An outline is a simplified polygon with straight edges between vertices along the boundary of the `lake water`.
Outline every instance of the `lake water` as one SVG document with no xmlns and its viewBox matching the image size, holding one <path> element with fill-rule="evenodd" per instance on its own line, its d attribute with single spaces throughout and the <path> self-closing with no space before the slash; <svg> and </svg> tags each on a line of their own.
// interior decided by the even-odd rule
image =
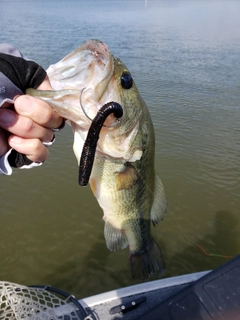
<svg viewBox="0 0 240 320">
<path fill-rule="evenodd" d="M 13 44 L 25 54 L 46 68 L 90 38 L 97 38 L 107 43 L 112 52 L 128 66 L 151 113 L 156 133 L 156 167 L 165 187 L 169 204 L 169 213 L 153 233 L 163 252 L 167 267 L 166 277 L 214 268 L 227 261 L 227 256 L 237 255 L 240 250 L 239 226 L 240 218 L 240 67 L 240 1 L 148 1 L 148 8 L 144 8 L 145 1 L 89 1 L 85 0 L 47 1 L 0 1 L 0 20 L 1 30 L 0 41 Z M 0 240 L 0 279 L 23 284 L 49 284 L 73 294 L 78 298 L 136 283 L 129 278 L 128 249 L 111 252 L 106 248 L 103 232 L 102 212 L 89 188 L 81 188 L 77 182 L 78 167 L 72 151 L 72 130 L 68 127 L 58 134 L 48 160 L 42 167 L 31 170 L 14 170 L 13 176 L 1 177 Z M 209 253 L 223 256 L 207 256 L 197 245 Z"/>
</svg>

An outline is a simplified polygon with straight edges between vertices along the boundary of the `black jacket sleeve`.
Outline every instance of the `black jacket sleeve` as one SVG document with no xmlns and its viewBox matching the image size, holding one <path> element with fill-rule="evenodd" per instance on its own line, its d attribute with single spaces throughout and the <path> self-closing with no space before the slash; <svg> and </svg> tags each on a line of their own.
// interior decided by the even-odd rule
<svg viewBox="0 0 240 320">
<path fill-rule="evenodd" d="M 0 71 L 8 78 L 24 93 L 27 88 L 36 88 L 42 83 L 46 76 L 46 71 L 40 66 L 36 63 L 32 61 L 24 59 L 20 57 L 17 57 L 2 53 L 0 53 Z"/>
<path fill-rule="evenodd" d="M 17 95 L 25 93 L 27 88 L 37 88 L 43 81 L 47 75 L 45 70 L 40 66 L 36 63 L 30 60 L 25 59 L 20 52 L 13 47 L 5 44 L 6 45 L 1 45 L 0 52 L 0 107 L 5 101 L 13 103 L 13 98 Z M 7 159 L 2 159 L 0 162 L 2 165 L 2 169 L 0 166 L 0 173 L 11 174 L 11 170 L 8 166 L 20 168 L 25 166 L 31 167 L 39 165 L 38 163 L 34 163 L 26 157 L 26 155 L 18 153 L 14 149 L 10 149 L 12 150 L 6 155 Z"/>
</svg>

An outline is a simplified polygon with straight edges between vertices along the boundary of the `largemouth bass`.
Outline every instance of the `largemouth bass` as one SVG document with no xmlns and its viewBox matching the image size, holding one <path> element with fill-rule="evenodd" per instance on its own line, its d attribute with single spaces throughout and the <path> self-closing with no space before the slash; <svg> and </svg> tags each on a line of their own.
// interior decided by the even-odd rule
<svg viewBox="0 0 240 320">
<path fill-rule="evenodd" d="M 63 117 L 70 121 L 74 134 L 74 142 L 73 149 L 79 164 L 84 143 L 92 121 L 102 106 L 109 102 L 113 101 L 121 105 L 124 114 L 118 121 L 113 114 L 107 118 L 101 130 L 95 153 L 94 162 L 89 182 L 92 191 L 104 213 L 103 220 L 105 221 L 104 234 L 108 249 L 113 251 L 118 248 L 125 248 L 129 244 L 131 273 L 132 277 L 138 279 L 145 279 L 152 275 L 161 276 L 165 269 L 165 266 L 161 251 L 151 234 L 150 229 L 151 222 L 155 226 L 164 216 L 167 211 L 167 201 L 163 185 L 154 168 L 155 141 L 153 125 L 147 108 L 139 93 L 131 74 L 121 60 L 111 54 L 107 46 L 98 40 L 90 40 L 69 54 L 59 62 L 50 66 L 47 72 L 52 86 L 55 91 L 39 91 L 31 90 L 27 92 L 46 101 Z"/>
</svg>

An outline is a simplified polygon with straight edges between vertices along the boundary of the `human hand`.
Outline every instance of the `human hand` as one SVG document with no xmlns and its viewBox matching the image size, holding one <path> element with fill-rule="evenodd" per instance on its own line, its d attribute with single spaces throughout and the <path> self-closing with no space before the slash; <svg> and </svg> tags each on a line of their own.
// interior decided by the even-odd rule
<svg viewBox="0 0 240 320">
<path fill-rule="evenodd" d="M 28 159 L 34 162 L 44 162 L 48 156 L 49 150 L 43 143 L 43 142 L 47 143 L 52 141 L 54 136 L 52 128 L 58 128 L 62 123 L 63 119 L 45 102 L 39 99 L 25 95 L 21 95 L 16 98 L 14 102 L 14 110 L 6 108 L 0 108 L 0 157 L 4 155 L 11 147 L 18 152 L 26 155 Z M 37 89 L 44 90 L 52 90 L 49 80 L 46 78 Z"/>
</svg>

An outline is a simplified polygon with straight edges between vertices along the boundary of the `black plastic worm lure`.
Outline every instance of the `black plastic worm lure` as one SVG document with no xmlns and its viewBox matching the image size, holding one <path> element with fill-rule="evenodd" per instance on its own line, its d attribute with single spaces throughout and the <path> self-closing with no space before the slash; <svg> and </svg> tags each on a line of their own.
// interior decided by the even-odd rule
<svg viewBox="0 0 240 320">
<path fill-rule="evenodd" d="M 93 120 L 91 125 L 85 142 L 83 148 L 80 161 L 79 170 L 79 179 L 78 181 L 80 186 L 87 186 L 91 173 L 94 160 L 95 153 L 99 137 L 100 131 L 106 119 L 109 115 L 113 113 L 116 118 L 121 118 L 123 114 L 123 110 L 120 104 L 116 102 L 109 102 L 102 106 Z"/>
</svg>

